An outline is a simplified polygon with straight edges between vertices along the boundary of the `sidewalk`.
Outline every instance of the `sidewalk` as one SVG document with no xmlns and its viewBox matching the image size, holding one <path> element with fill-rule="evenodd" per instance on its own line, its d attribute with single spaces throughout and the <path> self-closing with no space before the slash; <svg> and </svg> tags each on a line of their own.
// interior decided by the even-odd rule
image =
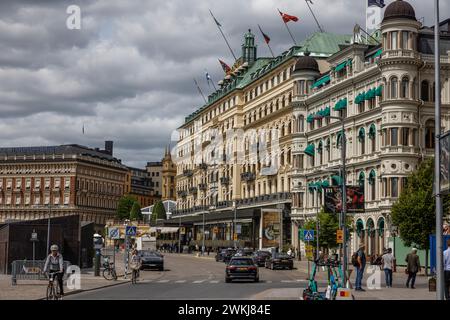
<svg viewBox="0 0 450 320">
<path fill-rule="evenodd" d="M 11 282 L 11 275 L 0 275 L 0 300 L 36 300 L 45 298 L 46 294 L 47 281 L 41 280 L 18 280 L 17 285 L 13 286 Z M 105 287 L 113 286 L 125 283 L 130 281 L 130 276 L 127 276 L 127 280 L 123 278 L 124 272 L 124 257 L 123 253 L 116 253 L 116 270 L 118 277 L 117 281 L 110 281 L 103 278 L 102 274 L 103 268 L 100 269 L 100 276 L 98 277 L 94 276 L 94 269 L 83 269 L 81 272 L 81 278 L 80 282 L 81 289 L 77 290 L 78 289 L 68 290 L 66 281 L 64 290 L 66 296 L 84 291 L 88 291 Z"/>
</svg>

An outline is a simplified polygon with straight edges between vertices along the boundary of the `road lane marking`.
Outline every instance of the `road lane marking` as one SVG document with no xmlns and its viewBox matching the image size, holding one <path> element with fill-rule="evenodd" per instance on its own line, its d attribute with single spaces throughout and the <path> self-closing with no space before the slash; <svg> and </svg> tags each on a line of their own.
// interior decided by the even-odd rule
<svg viewBox="0 0 450 320">
<path fill-rule="evenodd" d="M 219 283 L 219 280 L 213 280 L 211 281 L 209 282 L 211 283 Z"/>
<path fill-rule="evenodd" d="M 170 281 L 171 280 L 161 280 L 157 281 L 157 283 L 166 283 Z"/>
<path fill-rule="evenodd" d="M 179 280 L 175 281 L 175 283 L 184 283 L 187 281 L 185 280 Z"/>
<path fill-rule="evenodd" d="M 292 283 L 296 281 L 293 280 L 281 280 L 282 283 Z"/>
<path fill-rule="evenodd" d="M 193 283 L 197 284 L 205 282 L 207 280 L 197 280 L 192 282 Z"/>
</svg>

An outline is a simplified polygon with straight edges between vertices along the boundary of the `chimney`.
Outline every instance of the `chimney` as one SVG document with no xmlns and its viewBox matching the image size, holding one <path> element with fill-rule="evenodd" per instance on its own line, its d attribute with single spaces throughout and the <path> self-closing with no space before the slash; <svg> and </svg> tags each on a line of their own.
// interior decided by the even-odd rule
<svg viewBox="0 0 450 320">
<path fill-rule="evenodd" d="M 106 153 L 112 156 L 113 154 L 113 141 L 105 141 L 105 149 Z"/>
</svg>

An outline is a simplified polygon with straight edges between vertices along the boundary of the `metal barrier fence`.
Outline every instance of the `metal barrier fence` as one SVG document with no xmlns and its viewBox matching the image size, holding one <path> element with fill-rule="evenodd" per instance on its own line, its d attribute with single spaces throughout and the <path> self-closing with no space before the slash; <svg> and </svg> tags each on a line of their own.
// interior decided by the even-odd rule
<svg viewBox="0 0 450 320">
<path fill-rule="evenodd" d="M 47 278 L 43 271 L 45 264 L 44 260 L 16 260 L 12 262 L 12 269 L 11 273 L 12 277 L 12 285 L 16 285 L 18 280 L 47 280 Z M 72 264 L 68 261 L 63 261 L 64 269 L 66 272 L 69 266 Z M 64 279 L 68 278 L 67 277 L 67 273 L 65 272 Z"/>
</svg>

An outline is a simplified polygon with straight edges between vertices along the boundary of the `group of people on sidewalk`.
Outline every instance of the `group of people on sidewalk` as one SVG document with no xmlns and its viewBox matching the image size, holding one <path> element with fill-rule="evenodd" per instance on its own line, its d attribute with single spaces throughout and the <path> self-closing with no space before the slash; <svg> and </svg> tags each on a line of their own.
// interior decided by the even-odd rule
<svg viewBox="0 0 450 320">
<path fill-rule="evenodd" d="M 417 254 L 417 249 L 413 248 L 411 252 L 405 257 L 406 266 L 405 273 L 408 275 L 406 283 L 407 288 L 415 289 L 416 274 L 421 271 L 421 266 L 419 257 Z M 365 245 L 361 244 L 358 251 L 355 252 L 352 257 L 352 263 L 356 270 L 355 291 L 365 291 L 362 287 L 362 281 L 366 265 Z M 384 252 L 380 259 L 380 263 L 374 263 L 379 265 L 384 270 L 385 276 L 386 287 L 391 289 L 393 280 L 393 272 L 395 269 L 396 261 L 391 248 L 387 248 Z"/>
</svg>

